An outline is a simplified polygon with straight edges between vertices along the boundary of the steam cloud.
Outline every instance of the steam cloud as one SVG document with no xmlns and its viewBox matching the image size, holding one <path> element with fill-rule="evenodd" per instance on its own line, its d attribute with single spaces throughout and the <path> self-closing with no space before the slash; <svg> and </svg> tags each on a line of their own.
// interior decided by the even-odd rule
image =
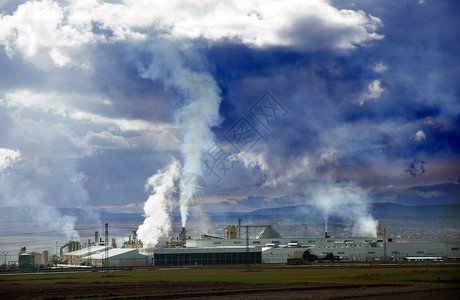
<svg viewBox="0 0 460 300">
<path fill-rule="evenodd" d="M 173 206 L 173 194 L 175 183 L 178 179 L 180 175 L 180 164 L 174 157 L 172 160 L 164 169 L 159 171 L 148 179 L 146 185 L 146 189 L 152 189 L 151 194 L 144 205 L 144 212 L 146 217 L 143 223 L 138 227 L 138 236 L 145 244 L 155 246 L 158 242 L 159 238 L 168 234 L 171 229 L 171 222 L 169 214 Z"/>
<path fill-rule="evenodd" d="M 261 187 L 271 188 L 275 190 L 280 190 L 284 187 L 289 189 L 296 188 L 302 189 L 301 193 L 310 198 L 313 205 L 323 213 L 325 222 L 333 217 L 337 217 L 353 225 L 353 234 L 363 236 L 376 236 L 376 230 L 377 222 L 370 213 L 368 208 L 369 196 L 366 191 L 353 182 L 344 183 L 336 182 L 336 169 L 339 165 L 340 152 L 332 148 L 328 148 L 315 160 L 309 159 L 307 155 L 280 163 L 276 158 L 268 159 L 268 151 L 260 153 L 251 152 L 240 155 L 246 168 L 253 169 L 261 173 L 262 182 Z M 309 180 L 308 190 L 304 189 L 305 184 L 303 180 Z"/>
<path fill-rule="evenodd" d="M 360 236 L 376 236 L 376 228 L 378 223 L 368 211 L 367 199 L 368 197 L 367 193 L 361 188 L 351 183 L 344 185 L 338 185 L 340 184 L 318 187 L 312 194 L 315 205 L 325 214 L 325 221 L 331 216 L 337 216 L 353 224 L 353 233 Z"/>
<path fill-rule="evenodd" d="M 19 150 L 0 148 L 0 204 L 10 207 L 19 207 L 23 213 L 27 216 L 30 221 L 38 223 L 49 231 L 59 232 L 65 235 L 68 240 L 79 240 L 79 234 L 75 229 L 76 217 L 66 215 L 62 215 L 60 211 L 56 208 L 43 202 L 43 194 L 39 188 L 35 187 L 27 180 L 22 177 L 19 172 L 12 171 L 11 174 L 5 174 L 5 170 L 9 168 L 14 168 L 16 163 L 23 159 Z"/>
<path fill-rule="evenodd" d="M 174 117 L 176 124 L 182 135 L 181 155 L 183 160 L 183 167 L 180 172 L 182 179 L 189 174 L 202 175 L 200 156 L 212 146 L 213 136 L 211 128 L 220 124 L 219 106 L 221 99 L 219 95 L 220 91 L 213 77 L 208 73 L 195 71 L 184 66 L 196 62 L 195 56 L 189 57 L 185 52 L 180 50 L 169 42 L 154 44 L 152 63 L 146 68 L 140 68 L 140 72 L 143 77 L 161 81 L 167 87 L 177 90 L 185 102 L 184 106 L 177 110 Z M 158 184 L 159 192 L 155 192 L 155 197 L 148 199 L 144 209 L 146 216 L 154 215 L 159 205 L 164 213 L 166 207 L 164 203 L 171 200 L 169 194 L 174 188 L 173 181 L 169 180 L 173 178 L 172 170 L 166 174 L 161 171 L 155 175 L 160 177 L 169 176 L 167 180 L 152 181 L 152 185 Z M 146 219 L 142 227 L 139 227 L 139 236 L 145 240 L 155 244 L 158 240 L 158 233 L 166 233 L 170 228 L 170 219 L 163 217 L 161 220 L 167 223 L 154 222 Z M 185 190 L 191 186 L 181 186 L 180 206 L 182 226 L 185 227 L 189 211 L 191 191 Z M 169 166 L 168 170 L 180 168 L 176 162 Z M 154 237 L 147 236 L 148 233 L 154 235 Z"/>
</svg>

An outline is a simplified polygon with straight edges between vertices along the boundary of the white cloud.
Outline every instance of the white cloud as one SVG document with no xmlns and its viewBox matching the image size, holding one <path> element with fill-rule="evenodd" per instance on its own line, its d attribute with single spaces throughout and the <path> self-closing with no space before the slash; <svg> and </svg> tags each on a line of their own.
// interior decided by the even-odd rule
<svg viewBox="0 0 460 300">
<path fill-rule="evenodd" d="M 85 121 L 95 124 L 110 125 L 114 126 L 122 131 L 156 131 L 163 130 L 174 131 L 174 125 L 153 123 L 138 119 L 112 118 L 103 116 L 99 114 L 88 112 L 77 108 L 78 104 L 85 102 L 96 104 L 107 105 L 111 101 L 99 96 L 95 96 L 80 94 L 65 94 L 52 92 L 48 93 L 36 93 L 29 90 L 18 90 L 7 94 L 0 101 L 0 105 L 3 104 L 10 108 L 14 108 L 20 111 L 26 109 L 32 109 L 39 112 L 45 113 L 49 113 L 66 118 L 70 120 Z"/>
<path fill-rule="evenodd" d="M 384 88 L 381 87 L 381 80 L 376 79 L 369 84 L 368 87 L 367 91 L 361 96 L 359 104 L 362 105 L 365 101 L 379 98 L 384 91 Z"/>
<path fill-rule="evenodd" d="M 84 149 L 86 148 L 86 154 L 89 155 L 93 154 L 94 151 L 101 149 L 118 149 L 129 148 L 130 146 L 129 142 L 122 136 L 118 135 L 115 135 L 108 131 L 104 131 L 97 133 L 93 131 L 88 131 L 84 137 L 75 139 L 75 143 L 79 148 Z"/>
<path fill-rule="evenodd" d="M 373 71 L 377 73 L 382 73 L 386 71 L 388 67 L 384 64 L 380 62 L 381 63 L 376 64 L 373 68 Z"/>
<path fill-rule="evenodd" d="M 243 2 L 234 0 L 225 2 L 213 0 L 195 1 L 159 1 L 154 3 L 140 0 L 119 4 L 100 2 L 95 0 L 79 1 L 70 1 L 67 5 L 50 0 L 29 1 L 19 6 L 13 15 L 2 15 L 0 21 L 0 41 L 10 56 L 19 53 L 27 58 L 35 57 L 43 48 L 57 67 L 72 64 L 78 66 L 86 66 L 80 62 L 74 62 L 71 54 L 65 50 L 96 42 L 110 42 L 120 40 L 141 40 L 146 38 L 145 28 L 153 29 L 161 36 L 171 39 L 194 39 L 203 37 L 209 40 L 219 40 L 225 38 L 236 39 L 246 44 L 259 47 L 268 46 L 292 46 L 307 50 L 327 48 L 332 49 L 348 49 L 367 42 L 384 38 L 375 32 L 381 24 L 380 20 L 361 11 L 339 10 L 330 5 L 329 1 L 324 0 L 258 1 Z"/>
<path fill-rule="evenodd" d="M 279 160 L 267 158 L 269 154 L 265 152 L 260 152 L 256 153 L 252 151 L 250 152 L 240 152 L 238 155 L 238 159 L 242 161 L 245 167 L 249 169 L 258 169 L 263 179 L 262 187 L 281 187 L 292 186 L 294 182 L 300 179 L 305 179 L 305 177 L 309 178 L 313 172 L 315 166 L 308 155 L 302 155 L 298 157 L 291 157 L 288 159 L 283 159 Z"/>
<path fill-rule="evenodd" d="M 379 80 L 374 80 L 373 82 L 369 84 L 368 88 L 368 92 L 366 96 L 367 98 L 371 98 L 371 99 L 375 98 L 379 98 L 382 93 L 384 90 L 381 86 L 381 81 Z"/>
<path fill-rule="evenodd" d="M 182 37 L 193 38 L 204 37 L 209 39 L 216 40 L 226 37 L 239 39 L 244 43 L 257 46 L 264 46 L 281 45 L 290 46 L 294 45 L 306 47 L 310 49 L 322 48 L 321 45 L 300 41 L 300 36 L 296 34 L 299 27 L 309 39 L 313 33 L 323 33 L 332 29 L 339 31 L 343 28 L 347 29 L 341 35 L 335 36 L 335 40 L 330 44 L 331 48 L 352 48 L 357 44 L 370 40 L 383 38 L 375 33 L 376 27 L 380 25 L 380 20 L 366 15 L 361 11 L 343 10 L 336 9 L 330 5 L 329 1 L 312 0 L 308 1 L 292 0 L 294 1 L 252 1 L 248 2 L 234 1 L 225 2 L 213 1 L 205 1 L 205 5 L 193 5 L 191 1 L 186 5 L 179 6 L 183 1 L 176 1 L 168 2 L 168 9 L 174 8 L 177 13 L 165 15 L 164 22 L 172 26 L 172 33 L 174 37 Z M 302 25 L 315 23 L 314 31 L 308 32 L 311 27 Z"/>
<path fill-rule="evenodd" d="M 66 142 L 75 152 L 71 155 L 84 156 L 91 155 L 102 149 L 120 149 L 132 147 L 151 147 L 153 142 L 160 149 L 176 150 L 180 147 L 175 124 L 135 119 L 128 119 L 123 117 L 115 118 L 99 114 L 93 107 L 100 105 L 99 109 L 104 108 L 109 100 L 100 96 L 69 93 L 65 94 L 52 92 L 48 93 L 37 93 L 27 90 L 17 90 L 5 95 L 0 101 L 0 105 L 8 108 L 11 116 L 16 125 L 16 135 L 28 137 L 24 139 L 34 144 L 28 146 L 36 149 L 41 139 L 46 139 L 52 136 L 61 136 L 61 143 Z M 78 107 L 86 107 L 85 103 L 90 103 L 89 109 L 93 108 L 94 112 L 82 110 Z M 73 126 L 76 121 L 79 125 L 77 129 Z M 56 118 L 49 117 L 55 115 Z"/>
<path fill-rule="evenodd" d="M 8 54 L 12 55 L 16 50 L 25 56 L 34 56 L 41 47 L 49 47 L 59 42 L 59 38 L 57 28 L 61 22 L 63 17 L 63 12 L 57 3 L 49 1 L 38 2 L 34 1 L 19 6 L 16 12 L 11 16 L 2 16 L 1 21 L 0 41 L 4 45 Z"/>
<path fill-rule="evenodd" d="M 21 154 L 18 150 L 14 150 L 5 148 L 0 148 L 0 171 L 1 171 L 10 167 L 14 165 L 17 161 L 21 160 Z"/>
<path fill-rule="evenodd" d="M 423 130 L 420 130 L 416 132 L 415 136 L 415 140 L 420 143 L 421 142 L 425 140 L 426 138 L 426 136 Z"/>
<path fill-rule="evenodd" d="M 52 48 L 49 52 L 49 54 L 52 59 L 57 66 L 62 67 L 66 65 L 71 63 L 71 59 L 56 48 Z"/>
</svg>

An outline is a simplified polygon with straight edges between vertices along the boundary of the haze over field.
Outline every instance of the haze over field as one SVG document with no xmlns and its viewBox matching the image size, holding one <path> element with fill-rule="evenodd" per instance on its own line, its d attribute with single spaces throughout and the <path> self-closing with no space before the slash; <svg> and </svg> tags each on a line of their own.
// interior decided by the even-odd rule
<svg viewBox="0 0 460 300">
<path fill-rule="evenodd" d="M 192 225 L 205 229 L 211 221 L 208 212 L 246 212 L 259 209 L 310 204 L 322 220 L 338 218 L 350 224 L 355 235 L 374 235 L 378 215 L 371 204 L 388 202 L 406 205 L 460 204 L 460 84 L 459 6 L 456 1 L 329 1 L 325 0 L 257 1 L 172 1 L 28 1 L 0 0 L 0 207 L 10 208 L 0 213 L 3 219 L 40 224 L 34 228 L 41 232 L 52 232 L 64 239 L 79 239 L 78 222 L 85 222 L 101 228 L 106 221 L 98 212 L 141 213 L 146 217 L 138 225 L 141 238 L 153 246 L 163 236 L 171 233 L 172 216 L 180 212 L 181 226 L 187 226 L 188 219 L 201 219 Z M 0 236 L 6 237 L 10 228 L 0 219 Z M 15 235 L 30 234 L 30 230 L 18 226 Z M 74 214 L 76 207 L 84 211 L 85 220 Z"/>
</svg>

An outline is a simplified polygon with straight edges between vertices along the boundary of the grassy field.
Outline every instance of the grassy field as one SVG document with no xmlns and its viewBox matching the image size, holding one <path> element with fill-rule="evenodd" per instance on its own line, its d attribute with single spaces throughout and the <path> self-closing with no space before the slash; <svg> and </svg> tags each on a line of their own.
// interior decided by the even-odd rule
<svg viewBox="0 0 460 300">
<path fill-rule="evenodd" d="M 59 272 L 44 274 L 34 274 L 7 276 L 0 276 L 0 285 L 11 284 L 53 284 L 65 282 L 76 282 L 80 283 L 91 282 L 127 282 L 131 283 L 163 281 L 176 282 L 231 282 L 254 283 L 303 283 L 307 282 L 324 283 L 396 283 L 401 284 L 419 281 L 431 281 L 460 280 L 460 266 L 400 266 L 394 267 L 378 266 L 366 267 L 340 268 L 282 268 L 278 267 L 266 268 L 254 268 L 249 272 L 243 269 L 225 268 L 177 268 L 126 271 L 94 272 L 79 272 L 73 273 Z"/>
<path fill-rule="evenodd" d="M 243 268 L 181 268 L 176 269 L 172 268 L 107 272 L 97 271 L 68 273 L 64 271 L 44 274 L 32 274 L 0 275 L 0 294 L 12 288 L 18 289 L 22 286 L 31 290 L 35 287 L 58 286 L 69 288 L 87 286 L 121 286 L 125 285 L 130 287 L 138 285 L 146 286 L 153 284 L 171 285 L 170 290 L 162 290 L 156 294 L 149 293 L 150 296 L 172 294 L 177 295 L 184 292 L 174 290 L 175 284 L 180 283 L 185 286 L 193 286 L 194 282 L 201 285 L 199 291 L 184 287 L 185 293 L 203 295 L 215 292 L 220 282 L 229 285 L 225 291 L 230 292 L 247 291 L 261 289 L 267 290 L 274 289 L 287 289 L 301 286 L 305 288 L 336 288 L 364 286 L 372 287 L 381 286 L 418 286 L 438 288 L 460 288 L 460 265 L 443 265 L 431 264 L 433 265 L 401 266 L 390 266 L 386 265 L 372 266 L 367 265 L 339 266 L 324 266 L 288 267 L 272 266 L 268 267 L 254 266 L 249 273 Z"/>
</svg>

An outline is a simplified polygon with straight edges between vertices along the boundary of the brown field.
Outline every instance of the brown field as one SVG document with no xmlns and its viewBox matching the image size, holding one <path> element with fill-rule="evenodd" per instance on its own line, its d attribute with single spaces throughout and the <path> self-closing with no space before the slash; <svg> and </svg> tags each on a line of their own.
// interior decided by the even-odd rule
<svg viewBox="0 0 460 300">
<path fill-rule="evenodd" d="M 241 298 L 254 299 L 342 299 L 346 298 L 367 299 L 387 299 L 390 295 L 393 300 L 406 298 L 429 299 L 458 299 L 460 294 L 460 264 L 432 263 L 431 264 L 397 265 L 335 264 L 322 264 L 302 266 L 262 265 L 252 266 L 249 272 L 242 266 L 171 268 L 160 268 L 124 270 L 73 272 L 66 270 L 43 273 L 0 273 L 0 299 L 69 299 L 78 298 L 93 299 L 175 299 L 186 298 L 237 299 Z"/>
</svg>

